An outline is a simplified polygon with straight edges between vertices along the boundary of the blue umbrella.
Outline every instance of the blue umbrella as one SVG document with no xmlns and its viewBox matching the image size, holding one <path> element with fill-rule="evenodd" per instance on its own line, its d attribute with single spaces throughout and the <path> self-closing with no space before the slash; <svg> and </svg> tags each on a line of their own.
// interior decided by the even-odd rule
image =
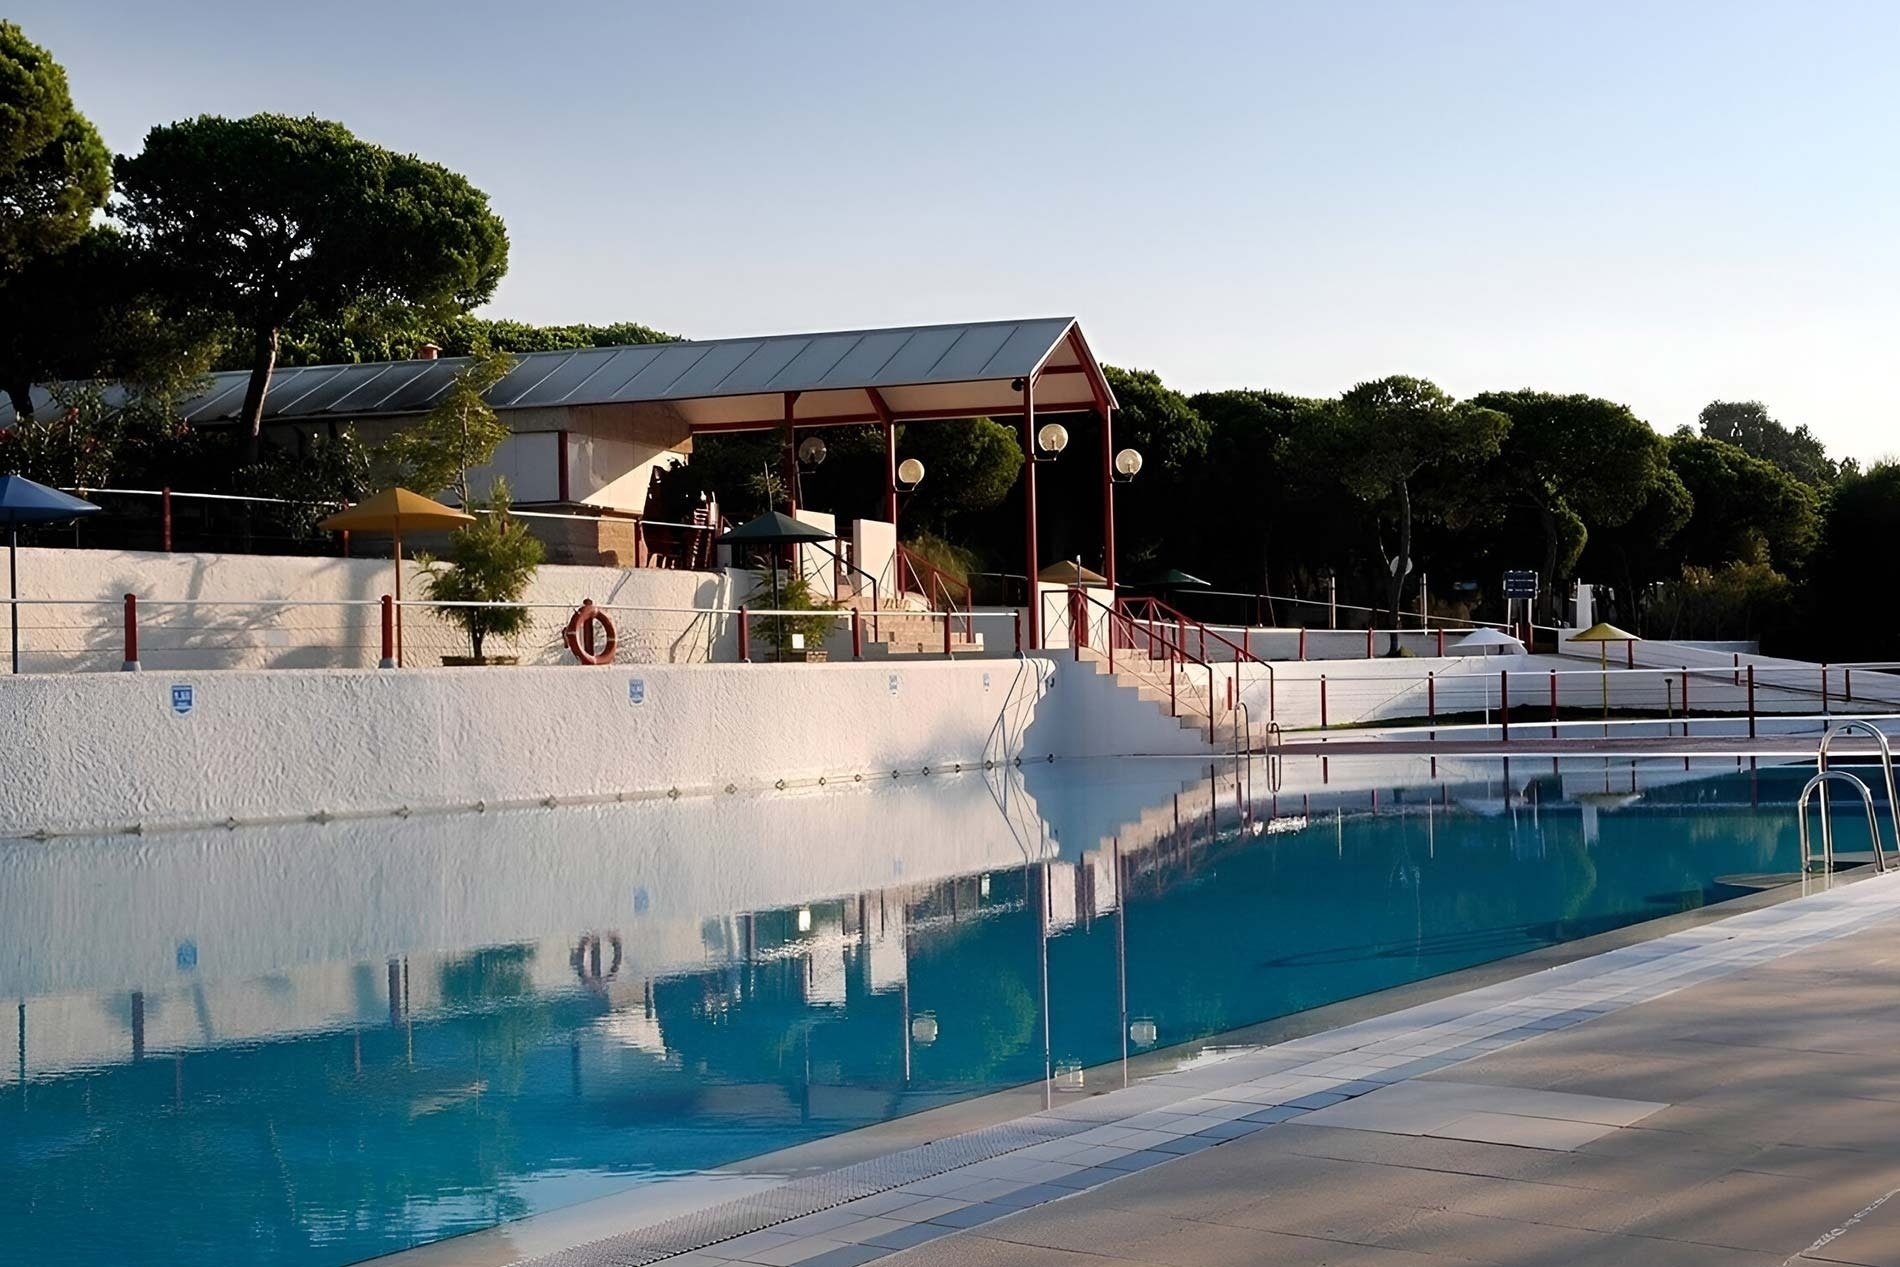
<svg viewBox="0 0 1900 1267">
<path fill-rule="evenodd" d="M 0 476 L 0 522 L 7 525 L 10 590 L 9 611 L 12 640 L 11 672 L 19 673 L 19 644 L 17 566 L 17 541 L 19 526 L 64 522 L 97 512 L 102 507 L 16 475 Z"/>
</svg>

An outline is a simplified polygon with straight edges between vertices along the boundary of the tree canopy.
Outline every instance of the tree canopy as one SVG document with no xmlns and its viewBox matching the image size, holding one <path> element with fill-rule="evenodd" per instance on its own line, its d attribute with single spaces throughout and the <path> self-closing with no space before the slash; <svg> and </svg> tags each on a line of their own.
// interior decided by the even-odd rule
<svg viewBox="0 0 1900 1267">
<path fill-rule="evenodd" d="M 1704 407 L 1697 420 L 1702 436 L 1733 445 L 1752 456 L 1772 463 L 1804 483 L 1821 487 L 1833 481 L 1839 470 L 1829 457 L 1822 442 L 1804 424 L 1791 429 L 1773 418 L 1759 401 L 1733 402 L 1717 400 Z"/>
<path fill-rule="evenodd" d="M 0 277 L 16 272 L 35 258 L 57 253 L 76 242 L 88 229 L 94 212 L 105 205 L 111 190 L 111 162 L 105 146 L 90 122 L 74 108 L 63 68 L 42 48 L 28 40 L 19 25 L 0 20 Z"/>
<path fill-rule="evenodd" d="M 167 274 L 174 289 L 225 315 L 250 341 L 250 379 L 241 420 L 254 448 L 283 329 L 295 319 L 323 320 L 395 308 L 443 314 L 466 310 L 490 298 L 507 265 L 507 233 L 482 192 L 447 168 L 361 141 L 337 122 L 262 113 L 235 120 L 210 115 L 150 130 L 141 153 L 118 161 L 118 217 Z"/>
</svg>

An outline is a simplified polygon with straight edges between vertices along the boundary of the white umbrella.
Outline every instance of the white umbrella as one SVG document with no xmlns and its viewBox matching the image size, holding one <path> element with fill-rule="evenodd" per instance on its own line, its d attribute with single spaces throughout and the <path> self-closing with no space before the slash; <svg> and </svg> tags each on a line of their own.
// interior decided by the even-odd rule
<svg viewBox="0 0 1900 1267">
<path fill-rule="evenodd" d="M 1525 645 L 1521 640 L 1495 628 L 1481 628 L 1468 635 L 1455 644 L 1452 650 L 1462 653 L 1492 654 L 1494 649 L 1498 649 L 1503 653 L 1516 654 L 1525 652 Z"/>
</svg>

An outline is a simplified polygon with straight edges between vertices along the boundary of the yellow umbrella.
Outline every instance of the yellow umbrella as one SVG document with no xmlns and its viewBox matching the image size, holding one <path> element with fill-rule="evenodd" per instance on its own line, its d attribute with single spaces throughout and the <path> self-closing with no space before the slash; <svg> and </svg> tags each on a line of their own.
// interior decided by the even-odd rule
<svg viewBox="0 0 1900 1267">
<path fill-rule="evenodd" d="M 327 531 L 368 532 L 389 532 L 394 540 L 396 621 L 396 663 L 402 665 L 402 534 L 406 531 L 434 531 L 449 530 L 474 522 L 474 516 L 403 488 L 393 486 L 323 520 L 318 526 Z"/>
<path fill-rule="evenodd" d="M 1638 636 L 1605 622 L 1598 622 L 1589 628 L 1571 636 L 1569 642 L 1595 642 L 1599 645 L 1602 676 L 1603 712 L 1606 719 L 1608 712 L 1607 645 L 1611 642 L 1632 642 L 1640 640 Z"/>
</svg>

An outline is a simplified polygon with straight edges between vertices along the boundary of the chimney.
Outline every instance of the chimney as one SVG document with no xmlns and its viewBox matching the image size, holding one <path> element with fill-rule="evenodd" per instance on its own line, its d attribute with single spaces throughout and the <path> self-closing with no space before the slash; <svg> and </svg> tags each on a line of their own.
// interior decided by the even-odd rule
<svg viewBox="0 0 1900 1267">
<path fill-rule="evenodd" d="M 422 342 L 415 350 L 414 359 L 434 360 L 439 357 L 442 349 L 439 345 L 433 342 Z"/>
</svg>

